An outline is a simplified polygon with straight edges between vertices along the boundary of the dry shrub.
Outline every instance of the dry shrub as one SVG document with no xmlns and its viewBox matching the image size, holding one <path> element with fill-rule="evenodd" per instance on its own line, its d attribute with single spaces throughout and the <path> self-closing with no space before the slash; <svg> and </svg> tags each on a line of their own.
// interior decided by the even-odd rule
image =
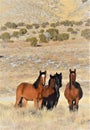
<svg viewBox="0 0 90 130">
<path fill-rule="evenodd" d="M 32 47 L 33 46 L 37 46 L 37 41 L 38 41 L 36 37 L 30 37 L 32 38 L 28 39 L 30 42 Z"/>
<path fill-rule="evenodd" d="M 24 28 L 22 28 L 21 30 L 20 28 L 19 34 L 22 35 L 26 34 L 27 32 L 28 31 Z"/>
<path fill-rule="evenodd" d="M 46 43 L 47 41 L 47 39 L 43 33 L 39 35 L 39 38 L 41 43 L 44 42 Z"/>
<path fill-rule="evenodd" d="M 0 29 L 2 31 L 8 30 L 7 29 L 7 27 L 6 26 L 2 26 Z"/>
<path fill-rule="evenodd" d="M 59 33 L 58 29 L 52 28 L 49 29 L 45 31 L 49 33 L 52 40 L 56 41 L 57 39 L 57 37 Z"/>
<path fill-rule="evenodd" d="M 86 39 L 90 40 L 90 29 L 84 29 L 86 30 L 82 30 L 81 35 L 83 37 Z"/>
<path fill-rule="evenodd" d="M 1 34 L 0 38 L 4 41 L 6 41 L 6 42 L 10 40 L 10 34 L 7 32 L 5 32 Z"/>
<path fill-rule="evenodd" d="M 67 33 L 61 33 L 60 35 L 59 33 L 57 38 L 59 41 L 68 40 L 69 38 L 69 34 Z"/>
<path fill-rule="evenodd" d="M 26 27 L 28 29 L 32 29 L 33 27 L 33 25 L 27 24 Z"/>
<path fill-rule="evenodd" d="M 18 31 L 14 31 L 12 35 L 14 37 L 18 38 L 19 36 L 19 32 Z"/>
<path fill-rule="evenodd" d="M 67 30 L 68 32 L 72 32 L 73 30 L 73 28 L 68 28 Z"/>
<path fill-rule="evenodd" d="M 14 23 L 8 22 L 4 25 L 8 28 L 12 28 L 13 29 L 17 28 L 17 25 Z"/>
</svg>

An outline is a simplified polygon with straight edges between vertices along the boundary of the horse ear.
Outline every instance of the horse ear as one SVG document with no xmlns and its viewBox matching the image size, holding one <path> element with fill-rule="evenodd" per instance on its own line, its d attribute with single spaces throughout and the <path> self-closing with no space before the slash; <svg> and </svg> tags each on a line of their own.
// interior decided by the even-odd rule
<svg viewBox="0 0 90 130">
<path fill-rule="evenodd" d="M 50 79 L 52 77 L 51 73 L 50 75 Z"/>
<path fill-rule="evenodd" d="M 62 73 L 59 74 L 62 76 Z"/>
<path fill-rule="evenodd" d="M 75 74 L 76 73 L 76 69 L 74 69 Z"/>
<path fill-rule="evenodd" d="M 58 75 L 57 71 L 56 74 L 57 75 Z"/>
<path fill-rule="evenodd" d="M 41 75 L 41 70 L 39 72 Z"/>
<path fill-rule="evenodd" d="M 46 69 L 45 71 L 45 75 L 47 73 Z"/>
<path fill-rule="evenodd" d="M 69 72 L 71 72 L 71 69 L 69 69 Z"/>
</svg>

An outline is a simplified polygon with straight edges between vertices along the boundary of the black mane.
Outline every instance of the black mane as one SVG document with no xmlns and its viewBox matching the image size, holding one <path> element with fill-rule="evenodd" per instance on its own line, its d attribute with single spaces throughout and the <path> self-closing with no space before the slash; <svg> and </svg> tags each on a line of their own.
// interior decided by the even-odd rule
<svg viewBox="0 0 90 130">
<path fill-rule="evenodd" d="M 41 75 L 39 75 L 37 79 L 33 84 L 34 88 L 38 88 L 38 86 L 40 78 Z"/>
<path fill-rule="evenodd" d="M 45 72 L 41 72 L 40 70 L 40 73 L 37 79 L 33 84 L 34 88 L 38 88 L 38 86 L 40 79 L 41 75 L 44 75 L 42 74 L 46 75 L 46 70 Z"/>
</svg>

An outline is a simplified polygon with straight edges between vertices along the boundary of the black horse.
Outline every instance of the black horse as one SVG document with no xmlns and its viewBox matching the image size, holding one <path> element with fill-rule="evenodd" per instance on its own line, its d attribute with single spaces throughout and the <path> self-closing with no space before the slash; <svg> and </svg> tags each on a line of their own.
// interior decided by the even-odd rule
<svg viewBox="0 0 90 130">
<path fill-rule="evenodd" d="M 46 98 L 43 98 L 42 108 L 45 107 L 48 109 L 46 110 L 50 110 L 57 106 L 58 101 L 60 96 L 59 88 L 62 87 L 62 73 L 58 74 L 57 72 L 54 76 L 55 76 L 55 80 L 54 93 L 50 95 Z"/>
</svg>

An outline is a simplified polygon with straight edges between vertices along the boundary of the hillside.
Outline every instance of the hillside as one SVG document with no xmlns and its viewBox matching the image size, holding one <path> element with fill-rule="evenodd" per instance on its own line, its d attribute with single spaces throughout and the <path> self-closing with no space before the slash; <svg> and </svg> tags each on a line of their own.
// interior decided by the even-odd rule
<svg viewBox="0 0 90 130">
<path fill-rule="evenodd" d="M 60 20 L 66 20 L 66 19 L 78 21 L 79 20 L 83 20 L 89 17 L 89 13 L 90 1 L 88 0 L 86 2 L 82 2 L 82 0 L 59 0 L 61 1 L 55 0 L 38 0 L 40 1 L 34 0 L 27 0 L 27 3 L 26 0 L 7 0 L 9 1 L 4 0 L 0 0 L 0 24 L 2 24 L 8 21 L 17 22 L 23 22 L 28 23 L 32 22 L 36 23 L 48 21 L 50 22 Z"/>
</svg>

